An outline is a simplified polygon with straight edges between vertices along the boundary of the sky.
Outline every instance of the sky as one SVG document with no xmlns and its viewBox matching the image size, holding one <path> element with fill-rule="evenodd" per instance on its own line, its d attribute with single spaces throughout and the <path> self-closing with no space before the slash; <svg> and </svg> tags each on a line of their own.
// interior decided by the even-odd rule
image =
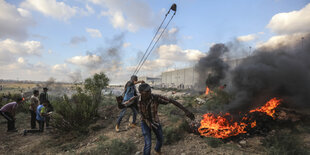
<svg viewBox="0 0 310 155">
<path fill-rule="evenodd" d="M 173 3 L 177 4 L 176 14 L 138 74 L 138 76 L 159 76 L 162 72 L 181 68 L 192 67 L 202 57 L 206 56 L 210 47 L 217 43 L 234 43 L 243 48 L 231 52 L 230 59 L 242 58 L 257 48 L 264 47 L 271 47 L 284 40 L 293 39 L 300 41 L 303 35 L 310 32 L 310 0 L 257 0 L 253 1 L 245 0 L 141 0 L 0 0 L 0 79 L 45 81 L 51 78 L 64 82 L 77 82 L 89 77 L 96 73 L 103 72 L 110 78 L 110 84 L 121 84 L 128 80 L 133 73 L 135 68 L 148 46 L 165 15 Z M 167 16 L 167 20 L 171 18 L 173 12 Z"/>
</svg>

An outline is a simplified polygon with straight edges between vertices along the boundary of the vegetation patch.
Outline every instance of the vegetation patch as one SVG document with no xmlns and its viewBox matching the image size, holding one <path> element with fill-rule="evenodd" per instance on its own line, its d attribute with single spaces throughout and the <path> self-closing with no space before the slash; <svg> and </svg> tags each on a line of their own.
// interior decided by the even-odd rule
<svg viewBox="0 0 310 155">
<path fill-rule="evenodd" d="M 297 135 L 292 134 L 284 132 L 280 132 L 276 134 L 271 136 L 267 136 L 262 142 L 263 142 L 263 146 L 266 148 L 266 152 L 269 154 L 276 155 L 284 154 L 282 155 L 296 155 L 294 154 L 302 155 L 304 154 L 305 155 L 310 153 L 309 151 L 305 150 L 305 149 L 302 145 L 301 141 Z"/>
</svg>

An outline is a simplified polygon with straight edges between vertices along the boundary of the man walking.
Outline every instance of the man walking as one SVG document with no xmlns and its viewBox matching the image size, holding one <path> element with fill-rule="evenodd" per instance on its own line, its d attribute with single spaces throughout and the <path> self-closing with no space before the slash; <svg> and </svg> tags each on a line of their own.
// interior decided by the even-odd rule
<svg viewBox="0 0 310 155">
<path fill-rule="evenodd" d="M 20 97 L 18 97 L 16 101 L 17 102 L 12 102 L 5 105 L 0 109 L 0 114 L 6 119 L 7 119 L 8 123 L 7 121 L 7 132 L 15 132 L 19 131 L 15 128 L 15 120 L 16 120 L 15 118 L 16 110 L 18 106 L 19 105 L 23 103 L 24 98 Z"/>
<path fill-rule="evenodd" d="M 179 103 L 175 101 L 159 95 L 153 94 L 151 92 L 151 88 L 148 84 L 144 83 L 139 86 L 139 88 L 140 96 L 136 96 L 132 98 L 124 103 L 125 105 L 130 104 L 131 104 L 131 102 L 137 103 L 139 111 L 141 115 L 141 125 L 142 131 L 144 138 L 145 143 L 144 148 L 143 154 L 146 155 L 150 155 L 151 149 L 151 138 L 152 140 L 151 133 L 152 130 L 155 134 L 157 140 L 155 148 L 155 152 L 158 154 L 162 154 L 160 152 L 162 146 L 163 140 L 163 134 L 161 125 L 159 121 L 158 112 L 159 103 L 160 104 L 166 104 L 171 103 L 173 104 L 185 112 L 186 116 L 193 120 L 195 119 L 195 118 L 194 114 L 189 111 L 185 108 Z"/>
<path fill-rule="evenodd" d="M 144 81 L 138 81 L 138 77 L 136 75 L 132 75 L 130 81 L 127 82 L 124 89 L 124 96 L 123 103 L 127 101 L 133 97 L 138 95 L 137 94 L 137 93 L 135 85 L 139 83 L 144 83 Z M 129 106 L 122 109 L 118 118 L 117 123 L 115 129 L 118 133 L 119 129 L 119 127 L 123 117 L 124 117 L 125 113 L 128 107 L 129 108 L 132 110 L 133 114 L 133 120 L 131 124 L 130 125 L 131 127 L 135 127 L 136 125 L 136 119 L 137 111 L 136 104 L 133 104 Z"/>
</svg>

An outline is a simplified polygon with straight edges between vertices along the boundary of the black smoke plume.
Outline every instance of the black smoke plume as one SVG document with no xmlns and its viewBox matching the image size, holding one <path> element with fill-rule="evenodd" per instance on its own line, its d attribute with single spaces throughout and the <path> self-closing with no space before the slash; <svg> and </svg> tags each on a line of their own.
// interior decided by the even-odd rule
<svg viewBox="0 0 310 155">
<path fill-rule="evenodd" d="M 205 87 L 201 84 L 205 83 L 209 88 L 215 88 L 213 87 L 219 86 L 221 80 L 225 78 L 225 74 L 229 68 L 228 64 L 223 61 L 222 58 L 223 54 L 229 51 L 229 49 L 223 44 L 214 44 L 210 49 L 207 56 L 200 59 L 198 63 L 196 64 L 195 69 L 197 73 L 198 71 L 199 76 L 198 81 L 198 85 Z"/>
<path fill-rule="evenodd" d="M 231 92 L 234 94 L 235 98 L 230 104 L 230 111 L 235 112 L 245 110 L 263 105 L 267 101 L 274 97 L 281 98 L 289 107 L 310 108 L 310 35 L 307 35 L 303 41 L 303 45 L 297 44 L 292 47 L 280 44 L 275 48 L 265 48 L 257 49 L 252 56 L 246 58 L 235 68 L 230 72 L 232 88 Z"/>
</svg>

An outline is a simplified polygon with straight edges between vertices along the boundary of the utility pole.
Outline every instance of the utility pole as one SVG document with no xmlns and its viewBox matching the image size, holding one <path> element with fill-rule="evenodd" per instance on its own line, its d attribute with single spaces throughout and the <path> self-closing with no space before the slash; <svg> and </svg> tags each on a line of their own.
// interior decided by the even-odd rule
<svg viewBox="0 0 310 155">
<path fill-rule="evenodd" d="M 304 37 L 301 38 L 302 44 L 302 51 L 303 49 L 303 45 Z"/>
<path fill-rule="evenodd" d="M 249 46 L 249 55 L 251 55 L 251 48 L 253 47 Z"/>
</svg>

